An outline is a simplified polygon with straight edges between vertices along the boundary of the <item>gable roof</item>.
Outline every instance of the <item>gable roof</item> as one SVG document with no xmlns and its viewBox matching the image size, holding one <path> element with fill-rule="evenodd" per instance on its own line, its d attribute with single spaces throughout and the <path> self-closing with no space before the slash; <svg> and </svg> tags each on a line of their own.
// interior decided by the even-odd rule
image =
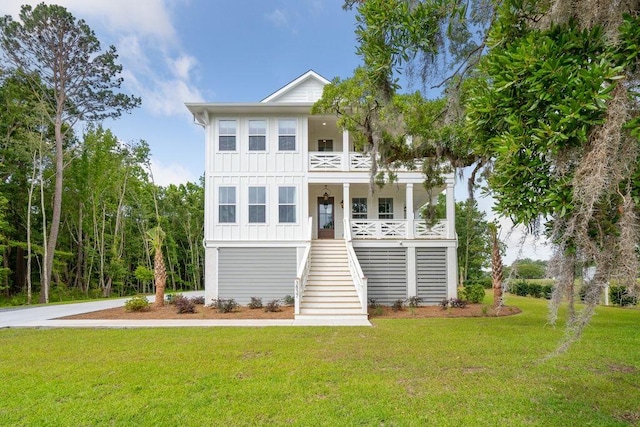
<svg viewBox="0 0 640 427">
<path fill-rule="evenodd" d="M 262 100 L 261 103 L 280 102 L 284 101 L 288 102 L 299 99 L 302 102 L 316 101 L 321 96 L 323 87 L 331 82 L 312 70 L 310 70 Z M 310 97 L 315 99 L 308 99 Z M 310 89 L 312 93 L 309 93 Z"/>
</svg>

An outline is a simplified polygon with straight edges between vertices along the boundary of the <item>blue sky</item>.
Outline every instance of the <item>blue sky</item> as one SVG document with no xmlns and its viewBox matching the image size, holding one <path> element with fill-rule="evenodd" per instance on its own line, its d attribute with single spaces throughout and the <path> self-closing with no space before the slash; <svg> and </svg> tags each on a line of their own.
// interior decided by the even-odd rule
<svg viewBox="0 0 640 427">
<path fill-rule="evenodd" d="M 151 150 L 154 181 L 160 185 L 196 181 L 204 173 L 204 131 L 193 123 L 184 102 L 258 102 L 311 68 L 328 79 L 349 77 L 361 61 L 356 54 L 355 23 L 354 12 L 342 10 L 343 0 L 58 0 L 45 2 L 65 6 L 77 19 L 84 19 L 94 31 L 104 48 L 112 44 L 116 47 L 123 70 L 123 91 L 142 97 L 142 107 L 119 119 L 103 124 L 124 142 L 147 141 Z M 39 4 L 42 0 L 1 0 L 0 15 L 12 14 L 16 18 L 22 4 Z M 542 259 L 549 257 L 547 248 L 535 245 L 529 237 L 523 256 Z M 515 257 L 522 233 L 516 230 L 508 234 L 503 232 L 510 248 L 507 259 L 510 263 Z M 466 199 L 466 182 L 457 184 L 456 195 L 457 200 Z M 491 216 L 491 199 L 480 200 L 480 205 Z M 503 220 L 505 230 L 509 229 L 507 220 Z"/>
</svg>

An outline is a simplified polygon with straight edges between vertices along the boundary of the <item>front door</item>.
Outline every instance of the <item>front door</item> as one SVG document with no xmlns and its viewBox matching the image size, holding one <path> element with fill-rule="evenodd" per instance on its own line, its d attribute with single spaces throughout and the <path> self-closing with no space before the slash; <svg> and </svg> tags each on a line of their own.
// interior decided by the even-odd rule
<svg viewBox="0 0 640 427">
<path fill-rule="evenodd" d="M 335 220 L 334 215 L 334 197 L 328 197 L 326 201 L 323 197 L 318 197 L 318 239 L 334 239 Z"/>
</svg>

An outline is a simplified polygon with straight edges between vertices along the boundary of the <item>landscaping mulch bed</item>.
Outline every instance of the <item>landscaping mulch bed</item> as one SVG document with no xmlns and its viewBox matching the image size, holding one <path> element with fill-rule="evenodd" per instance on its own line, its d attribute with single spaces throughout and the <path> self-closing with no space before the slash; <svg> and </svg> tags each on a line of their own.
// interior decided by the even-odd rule
<svg viewBox="0 0 640 427">
<path fill-rule="evenodd" d="M 294 319 L 294 307 L 283 306 L 279 312 L 266 312 L 262 309 L 250 309 L 244 306 L 231 313 L 219 313 L 216 309 L 200 305 L 196 306 L 196 313 L 190 313 L 178 314 L 174 305 L 166 305 L 162 307 L 153 307 L 147 312 L 127 312 L 124 307 L 120 307 L 64 317 L 60 319 L 137 319 L 141 320 L 156 319 Z M 378 309 L 369 309 L 369 315 L 370 319 L 387 318 L 446 318 L 469 317 L 495 317 L 496 314 L 492 307 L 480 304 L 470 304 L 463 308 L 443 309 L 439 306 L 433 306 L 419 307 L 414 309 L 406 308 L 394 312 L 391 307 L 383 306 Z M 520 309 L 516 307 L 503 307 L 496 316 L 507 316 L 519 313 Z"/>
</svg>

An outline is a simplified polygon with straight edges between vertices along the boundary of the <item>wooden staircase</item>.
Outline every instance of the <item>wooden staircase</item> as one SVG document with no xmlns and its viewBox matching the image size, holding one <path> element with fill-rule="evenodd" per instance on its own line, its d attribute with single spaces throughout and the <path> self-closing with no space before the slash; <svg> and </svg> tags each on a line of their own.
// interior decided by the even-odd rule
<svg viewBox="0 0 640 427">
<path fill-rule="evenodd" d="M 300 314 L 296 315 L 296 319 L 325 319 L 329 317 L 336 319 L 344 319 L 365 320 L 369 317 L 363 311 L 349 268 L 347 251 L 344 240 L 313 240 L 311 244 L 309 276 L 300 302 Z"/>
</svg>

